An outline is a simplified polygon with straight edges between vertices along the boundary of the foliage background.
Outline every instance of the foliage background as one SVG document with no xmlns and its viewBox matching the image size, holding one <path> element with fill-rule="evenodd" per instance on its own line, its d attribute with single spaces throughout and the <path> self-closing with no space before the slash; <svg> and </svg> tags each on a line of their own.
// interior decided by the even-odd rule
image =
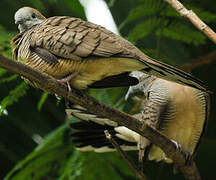
<svg viewBox="0 0 216 180">
<path fill-rule="evenodd" d="M 55 97 L 25 84 L 21 78 L 5 70 L 0 68 L 0 110 L 1 114 L 0 119 L 0 179 L 26 179 L 67 180 L 80 179 L 84 180 L 109 179 L 136 179 L 135 175 L 127 166 L 117 153 L 95 154 L 97 153 L 82 153 L 75 151 L 70 135 L 71 131 L 66 120 L 63 101 L 58 102 Z M 129 40 L 146 53 L 151 56 L 173 65 L 180 67 L 187 63 L 196 63 L 198 58 L 215 51 L 215 45 L 187 21 L 178 15 L 171 7 L 161 0 L 106 0 L 122 35 Z M 13 18 L 15 11 L 19 8 L 25 6 L 30 6 L 39 9 L 46 17 L 57 15 L 65 15 L 79 17 L 85 19 L 84 11 L 78 0 L 12 0 L 1 0 L 0 7 L 0 52 L 6 56 L 11 58 L 11 53 L 9 41 L 18 31 Z M 215 95 L 213 94 L 211 100 L 211 114 L 207 130 L 203 139 L 196 158 L 197 165 L 203 178 L 211 180 L 215 178 L 216 142 L 215 101 Z M 125 102 L 124 95 L 127 89 L 123 88 L 117 88 L 115 89 L 89 90 L 89 93 L 104 102 L 127 112 L 133 112 L 133 101 Z M 215 0 L 209 0 L 201 1 L 195 0 L 185 0 L 183 3 L 187 8 L 192 9 L 206 22 L 216 31 L 216 23 Z M 163 163 L 147 162 L 145 173 L 152 179 L 182 179 L 182 174 L 172 175 L 172 166 Z M 215 76 L 216 61 L 204 66 L 194 69 L 191 73 L 203 80 L 214 93 L 216 89 Z M 137 159 L 137 154 L 131 151 L 129 155 L 135 162 Z"/>
</svg>

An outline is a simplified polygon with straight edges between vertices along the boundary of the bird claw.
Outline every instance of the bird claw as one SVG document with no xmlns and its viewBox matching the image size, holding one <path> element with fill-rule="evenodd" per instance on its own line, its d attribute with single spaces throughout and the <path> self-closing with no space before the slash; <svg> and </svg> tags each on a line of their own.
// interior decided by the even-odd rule
<svg viewBox="0 0 216 180">
<path fill-rule="evenodd" d="M 79 73 L 77 72 L 72 72 L 71 74 L 61 79 L 57 80 L 59 82 L 63 84 L 66 84 L 68 89 L 69 94 L 72 90 L 70 84 L 71 79 L 72 79 Z M 66 108 L 69 108 L 70 107 L 70 103 L 66 98 L 65 100 L 65 104 Z M 59 98 L 58 95 L 56 95 L 57 99 Z"/>
<path fill-rule="evenodd" d="M 193 158 L 193 157 L 190 152 L 186 151 L 182 152 L 184 153 L 185 159 L 185 164 L 186 166 L 190 166 L 192 162 Z M 179 172 L 179 166 L 176 164 L 174 164 L 173 169 L 173 173 L 176 174 Z"/>
<path fill-rule="evenodd" d="M 68 82 L 75 77 L 78 73 L 79 72 L 72 72 L 71 74 L 59 80 L 58 81 L 62 83 L 67 83 Z"/>
<path fill-rule="evenodd" d="M 72 79 L 79 73 L 77 72 L 72 72 L 71 74 L 63 78 L 58 80 L 58 82 L 63 83 L 63 84 L 66 83 L 67 87 L 69 92 L 71 92 L 71 88 L 70 83 L 71 79 Z"/>
<path fill-rule="evenodd" d="M 186 151 L 182 151 L 182 147 L 181 144 L 180 144 L 174 140 L 170 140 L 176 145 L 176 149 L 178 152 L 182 152 L 184 154 L 185 158 L 185 165 L 191 165 L 191 163 L 193 159 L 193 157 L 190 152 Z"/>
<path fill-rule="evenodd" d="M 193 158 L 193 157 L 190 152 L 186 151 L 185 150 L 184 154 L 186 161 L 185 160 L 185 165 L 191 165 Z"/>
<path fill-rule="evenodd" d="M 176 141 L 175 140 L 171 140 L 175 145 L 176 146 L 176 150 L 179 152 L 181 152 L 182 148 L 181 144 L 180 144 Z"/>
</svg>

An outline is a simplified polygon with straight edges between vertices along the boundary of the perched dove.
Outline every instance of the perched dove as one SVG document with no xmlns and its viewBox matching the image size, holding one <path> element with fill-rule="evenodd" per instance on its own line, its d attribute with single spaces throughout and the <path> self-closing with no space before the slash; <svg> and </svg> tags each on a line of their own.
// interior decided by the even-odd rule
<svg viewBox="0 0 216 180">
<path fill-rule="evenodd" d="M 139 82 L 136 78 L 128 76 L 130 72 L 137 70 L 165 79 L 206 91 L 206 87 L 203 82 L 187 73 L 164 63 L 154 60 L 146 55 L 129 42 L 121 37 L 102 27 L 89 22 L 84 21 L 78 18 L 63 16 L 57 16 L 46 18 L 37 10 L 29 7 L 24 7 L 15 12 L 15 22 L 18 26 L 20 33 L 12 39 L 13 51 L 14 60 L 15 59 L 22 62 L 41 72 L 43 72 L 76 88 L 81 89 L 89 87 L 93 87 L 97 88 L 135 85 Z"/>
<path fill-rule="evenodd" d="M 141 104 L 141 113 L 135 116 L 137 118 L 144 121 L 153 128 L 157 129 L 168 138 L 176 143 L 178 148 L 180 148 L 186 152 L 187 157 L 193 157 L 196 151 L 207 122 L 209 111 L 209 97 L 208 93 L 186 86 L 144 74 L 140 72 L 133 72 L 132 75 L 139 79 L 140 83 L 138 85 L 130 87 L 126 96 L 126 100 L 132 93 L 142 93 L 147 97 Z M 90 113 L 85 109 L 78 106 L 75 106 L 65 112 L 70 115 L 74 116 L 84 121 L 72 124 L 70 126 L 78 131 L 71 134 L 79 144 L 78 149 L 82 151 L 88 151 L 93 150 L 97 152 L 105 152 L 114 150 L 113 146 L 106 140 L 103 130 L 109 130 L 114 138 L 124 150 L 139 150 L 140 160 L 144 155 L 145 148 L 151 144 L 150 141 L 133 131 L 114 122 L 109 119 L 98 116 Z M 151 145 L 148 155 L 149 160 L 172 162 L 172 160 L 168 158 L 160 148 L 155 145 Z"/>
</svg>

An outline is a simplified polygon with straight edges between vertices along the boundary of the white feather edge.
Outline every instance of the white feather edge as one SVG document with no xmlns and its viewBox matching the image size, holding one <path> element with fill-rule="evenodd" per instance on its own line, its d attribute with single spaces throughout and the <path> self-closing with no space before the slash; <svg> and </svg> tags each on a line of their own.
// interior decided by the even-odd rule
<svg viewBox="0 0 216 180">
<path fill-rule="evenodd" d="M 121 139 L 130 142 L 134 142 L 138 144 L 139 144 L 140 140 L 140 135 L 137 133 L 123 126 L 121 126 L 117 127 L 118 124 L 117 123 L 106 118 L 98 118 L 97 115 L 91 114 L 84 112 L 86 109 L 80 106 L 74 106 L 74 109 L 66 109 L 66 113 L 67 113 L 69 117 L 72 117 L 73 115 L 83 120 L 88 121 L 92 121 L 98 124 L 104 125 L 108 125 L 116 128 L 113 129 L 117 132 L 116 136 Z M 90 145 L 80 148 L 75 148 L 78 150 L 84 152 L 89 151 L 93 151 L 98 153 L 109 152 L 117 151 L 113 148 L 111 148 L 107 146 L 99 147 L 101 148 L 96 148 Z M 133 146 L 121 145 L 121 148 L 125 151 L 129 151 L 138 150 L 138 146 Z"/>
<path fill-rule="evenodd" d="M 98 118 L 97 115 L 92 114 L 88 114 L 85 112 L 83 112 L 81 108 L 77 109 L 66 109 L 66 112 L 69 118 L 71 118 L 74 114 L 74 116 L 86 121 L 92 121 L 98 124 L 103 125 L 108 125 L 114 127 L 116 127 L 118 124 L 117 123 L 106 118 Z"/>
<path fill-rule="evenodd" d="M 117 150 L 115 148 L 111 148 L 107 146 L 99 147 L 101 148 L 96 148 L 90 145 L 80 148 L 77 148 L 75 149 L 83 152 L 93 151 L 98 153 L 113 152 Z M 138 150 L 137 146 L 131 146 L 121 145 L 120 147 L 125 151 L 131 151 Z"/>
<path fill-rule="evenodd" d="M 114 130 L 119 133 L 115 135 L 121 139 L 131 142 L 134 142 L 139 143 L 140 141 L 140 135 L 137 133 L 131 130 L 126 127 L 122 126 L 118 126 L 120 127 L 115 127 Z"/>
</svg>

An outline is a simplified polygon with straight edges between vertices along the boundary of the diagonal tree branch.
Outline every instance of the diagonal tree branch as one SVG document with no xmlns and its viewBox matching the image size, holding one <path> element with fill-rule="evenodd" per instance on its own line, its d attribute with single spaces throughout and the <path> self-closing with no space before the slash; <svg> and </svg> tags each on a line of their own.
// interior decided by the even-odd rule
<svg viewBox="0 0 216 180">
<path fill-rule="evenodd" d="M 140 180 L 149 180 L 145 174 L 143 174 L 143 172 L 138 169 L 135 165 L 129 158 L 126 154 L 118 144 L 112 137 L 108 130 L 105 130 L 104 132 L 106 137 L 109 141 L 120 154 L 122 157 L 127 163 L 130 168 L 135 171 L 135 172 L 137 176 Z"/>
<path fill-rule="evenodd" d="M 216 33 L 207 25 L 191 10 L 186 9 L 183 4 L 178 1 L 179 0 L 163 0 L 165 1 L 171 5 L 180 15 L 186 18 L 196 27 L 202 32 L 211 40 L 215 43 L 216 43 Z"/>
<path fill-rule="evenodd" d="M 58 95 L 68 99 L 68 100 L 85 108 L 90 112 L 107 118 L 113 117 L 111 119 L 121 125 L 125 126 L 145 137 L 149 139 L 153 143 L 160 147 L 164 151 L 168 157 L 172 159 L 180 169 L 184 175 L 186 179 L 191 180 L 201 180 L 198 170 L 196 166 L 195 162 L 192 161 L 190 165 L 186 165 L 185 156 L 183 152 L 176 151 L 176 147 L 174 143 L 168 139 L 158 131 L 154 129 L 149 126 L 143 121 L 141 121 L 123 112 L 119 111 L 104 104 L 98 101 L 94 98 L 88 95 L 82 91 L 72 88 L 70 92 L 68 92 L 67 87 L 53 78 L 45 74 L 39 72 L 19 62 L 14 61 L 7 58 L 1 55 L 0 56 L 0 66 L 12 72 L 20 75 L 37 83 L 39 88 L 52 93 L 58 94 Z"/>
<path fill-rule="evenodd" d="M 191 63 L 187 63 L 182 65 L 180 68 L 181 69 L 185 71 L 190 71 L 197 68 L 211 63 L 216 60 L 216 50 L 206 55 L 191 60 Z"/>
</svg>

